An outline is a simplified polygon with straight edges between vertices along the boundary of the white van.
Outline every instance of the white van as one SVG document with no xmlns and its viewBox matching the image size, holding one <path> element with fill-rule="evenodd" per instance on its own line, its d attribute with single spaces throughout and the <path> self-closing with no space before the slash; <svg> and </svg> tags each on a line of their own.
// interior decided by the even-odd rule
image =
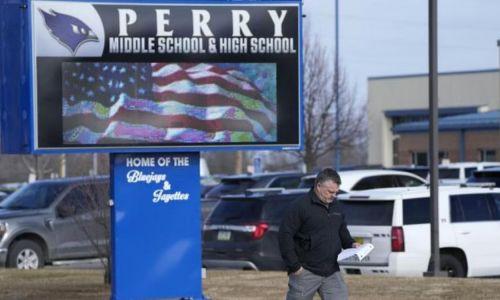
<svg viewBox="0 0 500 300">
<path fill-rule="evenodd" d="M 369 256 L 360 262 L 341 262 L 341 269 L 348 274 L 387 274 L 397 276 L 421 276 L 429 269 L 430 255 L 430 190 L 426 187 L 416 187 L 412 188 L 380 189 L 341 195 L 337 196 L 344 211 L 350 234 L 359 242 L 370 242 L 376 247 Z M 447 186 L 439 188 L 439 216 L 441 268 L 448 271 L 450 277 L 483 276 L 500 275 L 500 188 L 461 187 Z"/>
</svg>

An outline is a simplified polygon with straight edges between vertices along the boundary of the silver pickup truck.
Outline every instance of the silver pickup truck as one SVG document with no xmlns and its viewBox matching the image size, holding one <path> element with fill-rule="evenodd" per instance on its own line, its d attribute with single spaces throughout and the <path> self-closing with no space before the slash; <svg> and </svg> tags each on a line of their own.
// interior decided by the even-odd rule
<svg viewBox="0 0 500 300">
<path fill-rule="evenodd" d="M 109 236 L 109 212 L 108 203 L 109 188 L 108 177 L 80 177 L 76 178 L 37 181 L 21 188 L 0 203 L 0 266 L 22 269 L 37 269 L 56 260 L 63 260 L 98 257 L 107 255 Z"/>
</svg>

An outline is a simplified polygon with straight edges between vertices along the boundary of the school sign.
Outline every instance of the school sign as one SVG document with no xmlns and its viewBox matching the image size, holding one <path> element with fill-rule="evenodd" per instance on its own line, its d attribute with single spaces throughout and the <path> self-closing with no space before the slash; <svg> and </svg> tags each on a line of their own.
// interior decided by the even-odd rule
<svg viewBox="0 0 500 300">
<path fill-rule="evenodd" d="M 199 151 L 224 150 L 271 150 L 300 149 L 302 144 L 301 83 L 301 1 L 151 1 L 147 2 L 0 0 L 0 125 L 1 153 L 26 154 L 92 152 L 110 152 L 111 190 L 112 299 L 203 299 L 201 283 L 201 236 Z"/>
</svg>

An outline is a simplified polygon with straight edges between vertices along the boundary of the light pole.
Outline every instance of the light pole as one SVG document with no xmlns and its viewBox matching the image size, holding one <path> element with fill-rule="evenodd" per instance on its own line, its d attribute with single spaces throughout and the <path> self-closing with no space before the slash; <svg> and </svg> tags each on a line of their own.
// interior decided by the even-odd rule
<svg viewBox="0 0 500 300">
<path fill-rule="evenodd" d="M 438 0 L 428 0 L 429 18 L 429 111 L 430 115 L 429 138 L 429 154 L 430 160 L 429 164 L 430 172 L 430 211 L 431 259 L 433 263 L 433 268 L 423 274 L 425 276 L 443 277 L 448 275 L 447 272 L 440 272 L 440 266 L 439 233 L 439 197 L 438 174 L 438 149 L 439 145 L 438 140 L 438 56 L 437 44 L 438 42 L 437 31 L 438 6 L 437 4 Z"/>
<path fill-rule="evenodd" d="M 335 50 L 334 73 L 334 90 L 335 110 L 336 108 L 335 117 L 335 169 L 339 171 L 340 165 L 341 155 L 340 151 L 339 142 L 340 135 L 339 130 L 339 95 L 339 0 L 335 0 Z"/>
</svg>

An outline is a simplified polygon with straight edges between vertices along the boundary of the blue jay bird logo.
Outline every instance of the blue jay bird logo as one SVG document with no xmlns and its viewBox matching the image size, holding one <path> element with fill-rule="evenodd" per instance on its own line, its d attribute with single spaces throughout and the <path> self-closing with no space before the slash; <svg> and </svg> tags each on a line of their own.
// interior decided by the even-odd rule
<svg viewBox="0 0 500 300">
<path fill-rule="evenodd" d="M 87 42 L 98 42 L 99 40 L 95 33 L 94 33 L 90 27 L 80 20 L 72 16 L 56 12 L 51 9 L 48 13 L 39 8 L 39 10 L 43 17 L 48 30 L 55 39 L 70 50 L 73 55 L 75 55 L 78 48 L 83 44 Z"/>
</svg>

